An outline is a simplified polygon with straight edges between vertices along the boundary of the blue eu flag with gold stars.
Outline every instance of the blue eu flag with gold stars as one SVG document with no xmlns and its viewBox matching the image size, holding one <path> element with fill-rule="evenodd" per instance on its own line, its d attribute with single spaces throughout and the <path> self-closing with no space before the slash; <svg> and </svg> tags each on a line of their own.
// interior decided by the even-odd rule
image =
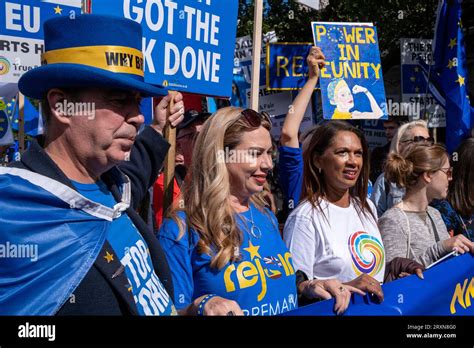
<svg viewBox="0 0 474 348">
<path fill-rule="evenodd" d="M 461 18 L 461 6 L 462 0 L 444 0 L 439 3 L 437 20 L 435 30 L 434 59 L 434 66 L 431 74 L 430 79 L 438 82 L 439 89 L 445 98 L 446 120 L 446 143 L 448 151 L 452 153 L 457 147 L 462 140 L 470 136 L 472 124 L 470 103 L 467 88 L 467 71 L 465 45 L 463 31 L 463 26 Z"/>
</svg>

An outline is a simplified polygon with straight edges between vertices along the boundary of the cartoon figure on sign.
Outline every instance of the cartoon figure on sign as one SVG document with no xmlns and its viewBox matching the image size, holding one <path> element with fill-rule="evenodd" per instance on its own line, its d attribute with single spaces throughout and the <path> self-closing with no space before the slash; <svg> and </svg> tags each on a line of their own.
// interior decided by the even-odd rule
<svg viewBox="0 0 474 348">
<path fill-rule="evenodd" d="M 328 96 L 331 104 L 336 106 L 331 119 L 377 119 L 383 116 L 384 114 L 371 93 L 368 89 L 359 85 L 355 85 L 352 89 L 352 92 L 344 79 L 335 79 L 328 84 Z M 349 111 L 354 108 L 354 101 L 353 94 L 361 93 L 365 93 L 370 103 L 371 111 L 361 112 L 356 110 Z"/>
</svg>

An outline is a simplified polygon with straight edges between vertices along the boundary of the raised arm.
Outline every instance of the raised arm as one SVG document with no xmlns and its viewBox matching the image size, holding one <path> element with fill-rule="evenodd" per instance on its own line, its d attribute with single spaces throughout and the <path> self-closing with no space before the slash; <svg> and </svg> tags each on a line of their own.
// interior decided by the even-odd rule
<svg viewBox="0 0 474 348">
<path fill-rule="evenodd" d="M 307 61 L 309 68 L 309 74 L 308 79 L 304 86 L 298 94 L 288 112 L 285 119 L 282 129 L 280 142 L 282 146 L 297 148 L 299 147 L 298 132 L 307 107 L 311 99 L 312 94 L 317 83 L 320 74 L 320 70 L 325 64 L 325 58 L 320 48 L 315 46 L 313 46 L 308 54 Z"/>
<path fill-rule="evenodd" d="M 143 198 L 148 190 L 154 183 L 162 166 L 168 151 L 169 145 L 163 137 L 163 131 L 167 118 L 172 126 L 176 127 L 183 119 L 184 109 L 181 92 L 175 95 L 175 103 L 169 116 L 167 110 L 170 100 L 169 96 L 164 97 L 156 107 L 154 111 L 154 118 L 152 124 L 144 129 L 137 137 L 131 152 L 129 161 L 123 162 L 119 165 L 120 170 L 126 174 L 130 179 L 133 193 L 132 200 L 133 207 L 137 207 L 139 203 Z"/>
</svg>

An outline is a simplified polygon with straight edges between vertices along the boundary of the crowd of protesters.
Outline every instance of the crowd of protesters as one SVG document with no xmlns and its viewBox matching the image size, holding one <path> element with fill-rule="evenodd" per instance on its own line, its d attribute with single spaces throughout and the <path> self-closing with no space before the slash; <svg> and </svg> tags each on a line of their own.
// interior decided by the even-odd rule
<svg viewBox="0 0 474 348">
<path fill-rule="evenodd" d="M 277 146 L 270 136 L 271 120 L 266 114 L 249 109 L 225 107 L 212 114 L 186 110 L 181 94 L 163 97 L 155 109 L 152 125 L 137 133 L 144 120 L 139 109 L 140 97 L 165 95 L 164 89 L 146 84 L 139 70 L 121 73 L 87 64 L 70 64 L 57 50 L 81 48 L 94 51 L 94 45 L 119 45 L 141 51 L 141 28 L 132 21 L 105 16 L 85 15 L 75 19 L 61 18 L 45 22 L 46 54 L 57 62 L 28 71 L 19 82 L 23 94 L 42 100 L 47 128 L 43 144 L 33 143 L 20 161 L 0 170 L 1 226 L 8 226 L 1 239 L 21 243 L 40 243 L 43 253 L 36 263 L 10 262 L 0 267 L 0 314 L 83 315 L 97 314 L 120 315 L 277 315 L 314 301 L 335 298 L 334 313 L 341 314 L 348 308 L 352 294 L 370 295 L 378 302 L 385 300 L 381 284 L 413 274 L 423 279 L 423 269 L 450 253 L 474 253 L 474 142 L 470 138 L 463 143 L 452 162 L 442 145 L 434 143 L 424 120 L 402 124 L 392 117 L 384 123 L 390 143 L 372 153 L 372 159 L 363 131 L 345 120 L 325 121 L 300 134 L 300 125 L 326 59 L 320 49 L 314 46 L 308 55 L 309 77 L 287 114 Z M 164 175 L 159 173 L 169 146 L 162 134 L 166 124 L 178 128 L 175 175 L 173 182 L 173 204 L 168 208 L 163 205 Z M 55 108 L 56 103 L 66 100 L 97 103 L 95 119 L 65 116 Z M 29 220 L 19 222 L 16 207 L 29 205 Z M 139 214 L 151 210 L 153 219 L 148 225 Z M 76 35 L 80 32 L 103 33 L 99 35 Z M 153 198 L 143 202 L 151 188 Z M 117 27 L 125 34 L 116 38 Z M 370 195 L 371 179 L 375 182 Z M 74 294 L 75 302 L 67 301 Z"/>
</svg>

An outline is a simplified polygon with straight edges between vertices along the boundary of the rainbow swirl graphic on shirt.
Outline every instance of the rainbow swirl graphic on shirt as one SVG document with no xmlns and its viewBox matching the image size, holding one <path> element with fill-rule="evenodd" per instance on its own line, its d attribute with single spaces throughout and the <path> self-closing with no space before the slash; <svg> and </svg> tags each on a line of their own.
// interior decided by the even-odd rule
<svg viewBox="0 0 474 348">
<path fill-rule="evenodd" d="M 380 240 L 366 232 L 359 231 L 350 235 L 348 242 L 352 260 L 352 265 L 355 272 L 358 276 L 365 273 L 371 276 L 374 276 L 382 270 L 385 262 L 384 248 Z"/>
</svg>

